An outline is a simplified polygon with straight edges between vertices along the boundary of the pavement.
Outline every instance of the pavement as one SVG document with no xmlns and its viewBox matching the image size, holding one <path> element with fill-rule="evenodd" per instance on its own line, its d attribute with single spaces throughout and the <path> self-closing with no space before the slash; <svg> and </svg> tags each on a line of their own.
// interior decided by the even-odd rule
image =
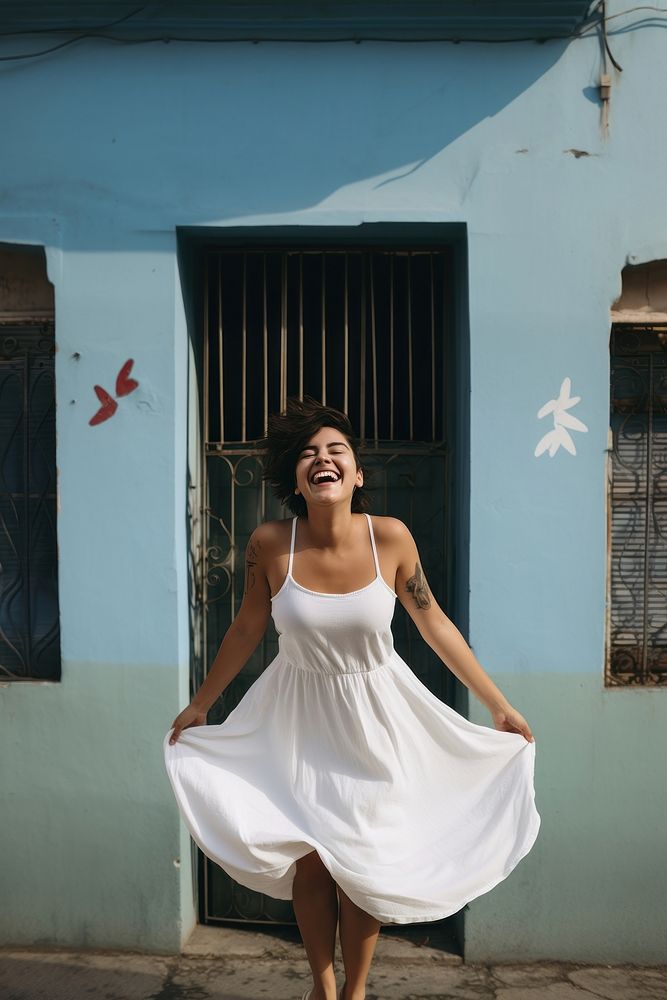
<svg viewBox="0 0 667 1000">
<path fill-rule="evenodd" d="M 309 969 L 298 931 L 286 928 L 263 931 L 198 926 L 180 956 L 118 952 L 0 948 L 0 997 L 4 1000 L 221 1000 L 299 1000 L 310 983 Z M 667 1000 L 667 966 L 596 965 L 562 962 L 483 964 L 464 963 L 450 941 L 434 938 L 423 927 L 408 933 L 381 933 L 367 985 L 366 1000 Z M 336 965 L 339 988 L 343 980 L 342 960 L 338 941 Z"/>
</svg>

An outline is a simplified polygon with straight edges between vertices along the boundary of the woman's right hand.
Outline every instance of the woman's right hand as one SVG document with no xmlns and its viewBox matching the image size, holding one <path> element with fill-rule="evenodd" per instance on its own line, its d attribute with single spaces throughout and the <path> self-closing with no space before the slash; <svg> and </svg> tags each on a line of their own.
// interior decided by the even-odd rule
<svg viewBox="0 0 667 1000">
<path fill-rule="evenodd" d="M 207 724 L 207 713 L 191 703 L 176 717 L 172 724 L 173 730 L 168 743 L 172 745 L 177 741 L 183 729 Z"/>
</svg>

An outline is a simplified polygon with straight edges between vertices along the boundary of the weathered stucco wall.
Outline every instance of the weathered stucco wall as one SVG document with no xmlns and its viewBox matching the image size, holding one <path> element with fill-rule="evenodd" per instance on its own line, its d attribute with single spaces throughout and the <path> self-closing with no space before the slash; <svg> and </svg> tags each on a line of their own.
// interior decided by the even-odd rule
<svg viewBox="0 0 667 1000">
<path fill-rule="evenodd" d="M 605 468 L 609 414 L 609 313 L 625 263 L 667 257 L 667 233 L 659 214 L 667 136 L 657 127 L 667 80 L 661 31 L 646 29 L 614 35 L 613 47 L 624 73 L 613 78 L 610 135 L 602 137 L 595 88 L 601 69 L 597 39 L 539 45 L 331 44 L 120 45 L 91 39 L 45 58 L 2 64 L 3 148 L 0 239 L 45 245 L 56 296 L 60 581 L 63 677 L 62 684 L 3 687 L 0 753 L 10 807 L 0 828 L 0 846 L 13 903 L 0 916 L 2 941 L 176 949 L 193 922 L 189 851 L 161 762 L 161 737 L 187 696 L 187 590 L 185 518 L 187 344 L 176 264 L 175 226 L 355 225 L 367 221 L 466 223 L 468 235 L 471 356 L 470 642 L 478 659 L 530 721 L 537 739 L 536 790 L 543 825 L 535 848 L 507 880 L 466 910 L 466 958 L 658 961 L 664 939 L 664 872 L 656 869 L 666 820 L 664 802 L 656 794 L 666 750 L 664 691 L 603 689 L 606 541 Z M 548 426 L 536 414 L 568 377 L 586 433 L 573 432 L 577 453 L 533 454 Z M 109 421 L 89 427 L 97 402 L 91 386 L 110 382 L 130 356 L 140 385 Z M 488 712 L 471 698 L 472 719 L 490 724 Z"/>
</svg>

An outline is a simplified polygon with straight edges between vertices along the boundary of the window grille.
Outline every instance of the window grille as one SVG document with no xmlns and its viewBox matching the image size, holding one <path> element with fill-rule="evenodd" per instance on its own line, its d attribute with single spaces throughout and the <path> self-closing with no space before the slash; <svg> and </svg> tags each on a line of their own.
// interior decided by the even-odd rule
<svg viewBox="0 0 667 1000">
<path fill-rule="evenodd" d="M 611 446 L 608 465 L 608 525 L 609 557 L 607 611 L 607 659 L 604 682 L 609 686 L 659 686 L 667 683 L 667 326 L 614 324 L 611 337 Z"/>
<path fill-rule="evenodd" d="M 443 346 L 453 307 L 451 250 L 336 251 L 220 252 L 210 254 L 206 275 L 208 349 L 204 376 L 211 404 L 206 411 L 205 438 L 209 445 L 251 441 L 266 435 L 268 413 L 284 409 L 287 396 L 309 394 L 348 413 L 361 438 L 369 442 L 396 441 L 442 443 L 446 417 L 442 389 L 437 377 L 444 367 Z"/>
<path fill-rule="evenodd" d="M 55 384 L 54 368 L 55 343 L 53 322 L 0 322 L 0 677 L 3 681 L 61 680 L 56 525 Z"/>
</svg>

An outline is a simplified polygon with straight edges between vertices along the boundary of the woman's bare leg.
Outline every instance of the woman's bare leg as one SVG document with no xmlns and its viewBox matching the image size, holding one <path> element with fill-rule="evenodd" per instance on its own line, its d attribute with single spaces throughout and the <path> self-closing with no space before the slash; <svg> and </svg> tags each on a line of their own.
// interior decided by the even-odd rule
<svg viewBox="0 0 667 1000">
<path fill-rule="evenodd" d="M 334 963 L 336 931 L 338 919 L 338 903 L 336 884 L 317 853 L 313 851 L 296 862 L 297 868 L 293 884 L 293 907 L 313 976 L 313 988 L 310 1000 L 336 1000 L 336 987 Z"/>
<path fill-rule="evenodd" d="M 343 1000 L 364 1000 L 366 981 L 382 924 L 353 902 L 338 885 L 338 892 L 340 901 L 339 932 L 342 954 L 345 971 L 345 984 L 341 996 Z"/>
</svg>

